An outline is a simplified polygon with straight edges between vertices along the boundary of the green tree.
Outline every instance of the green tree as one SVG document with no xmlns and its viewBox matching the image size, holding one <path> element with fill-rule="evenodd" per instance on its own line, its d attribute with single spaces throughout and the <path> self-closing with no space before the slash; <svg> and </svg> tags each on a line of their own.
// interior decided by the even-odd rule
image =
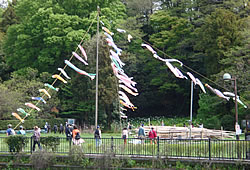
<svg viewBox="0 0 250 170">
<path fill-rule="evenodd" d="M 231 47 L 225 54 L 225 58 L 220 61 L 220 63 L 223 67 L 223 68 L 220 73 L 212 76 L 216 79 L 216 81 L 225 87 L 225 91 L 229 91 L 233 92 L 234 90 L 233 85 L 230 83 L 226 83 L 222 84 L 221 80 L 224 73 L 229 73 L 234 77 L 236 77 L 237 83 L 237 92 L 240 97 L 241 101 L 243 101 L 249 108 L 250 101 L 250 97 L 249 76 L 250 74 L 248 61 L 250 57 L 250 49 L 249 51 L 250 43 L 250 37 L 249 33 L 250 25 L 250 17 L 249 17 L 242 19 L 244 24 L 243 26 L 242 24 L 243 30 L 241 33 L 242 35 L 241 44 Z M 239 112 L 238 110 L 239 120 L 244 119 L 245 119 L 245 117 L 248 113 L 248 109 L 246 109 L 240 104 L 238 104 Z M 234 106 L 234 102 L 232 102 L 233 109 L 227 111 L 234 113 L 235 113 Z"/>
<path fill-rule="evenodd" d="M 46 77 L 46 81 L 49 75 L 50 74 L 46 73 L 38 74 L 38 70 L 30 68 L 24 68 L 26 69 L 21 69 L 12 73 L 11 75 L 11 79 L 3 83 L 4 87 L 8 89 L 9 90 L 4 90 L 6 94 L 10 94 L 9 95 L 3 95 L 3 104 L 2 109 L 8 109 L 0 113 L 3 114 L 9 118 L 11 117 L 11 112 L 16 112 L 16 109 L 19 107 L 23 108 L 27 113 L 31 109 L 24 105 L 25 102 L 30 102 L 36 105 L 37 101 L 33 101 L 32 102 L 31 97 L 42 97 L 43 94 L 38 91 L 40 89 L 45 88 L 43 82 L 40 81 L 44 81 L 44 77 Z M 39 114 L 35 109 L 32 113 L 30 117 L 35 118 L 49 118 L 52 116 L 51 112 L 51 108 L 55 106 L 56 108 L 58 105 L 59 101 L 57 97 L 55 96 L 56 94 L 57 93 L 51 90 L 48 90 L 48 91 L 52 97 L 48 103 L 48 98 L 44 97 L 45 100 L 47 100 L 47 104 L 45 106 L 41 101 L 38 106 L 41 110 Z M 9 108 L 5 106 L 9 104 Z M 13 105 L 8 103 L 13 102 Z M 49 82 L 45 81 L 48 83 L 51 83 Z"/>
<path fill-rule="evenodd" d="M 2 32 L 6 33 L 9 26 L 14 25 L 12 24 L 17 24 L 19 19 L 18 18 L 15 13 L 14 7 L 15 7 L 17 2 L 15 1 L 17 0 L 14 0 L 10 3 L 9 3 L 7 7 L 1 15 L 0 27 L 1 32 Z"/>
<path fill-rule="evenodd" d="M 224 114 L 226 110 L 226 101 L 214 95 L 203 94 L 201 95 L 200 96 L 199 104 L 200 108 L 199 107 L 198 112 L 197 119 L 201 120 L 201 121 L 204 125 L 204 127 L 209 128 L 216 129 L 220 129 L 221 125 L 221 121 Z"/>
<path fill-rule="evenodd" d="M 22 102 L 21 100 L 22 96 L 23 95 L 15 91 L 13 91 L 9 89 L 2 84 L 0 84 L 0 119 L 11 119 L 12 117 L 11 112 L 15 112 L 15 111 Z"/>
<path fill-rule="evenodd" d="M 209 76 L 216 73 L 220 72 L 221 68 L 220 60 L 225 59 L 224 53 L 228 51 L 232 47 L 240 44 L 242 35 L 240 33 L 242 23 L 237 16 L 231 12 L 223 9 L 216 9 L 216 11 L 206 17 L 205 22 L 201 27 L 196 29 L 197 37 L 195 47 L 195 49 L 203 52 L 204 56 L 204 66 L 206 69 L 206 75 Z"/>
<path fill-rule="evenodd" d="M 187 20 L 181 18 L 173 17 L 169 16 L 167 12 L 165 11 L 156 11 L 150 18 L 150 24 L 152 28 L 153 31 L 151 35 L 149 40 L 154 44 L 154 46 L 171 55 L 173 55 L 171 54 L 177 55 L 180 50 L 180 47 L 182 43 L 185 39 L 186 38 L 190 37 L 190 32 L 191 34 L 192 27 Z"/>
<path fill-rule="evenodd" d="M 15 69 L 19 69 L 28 66 L 36 68 L 40 71 L 46 71 L 50 72 L 56 67 L 58 67 L 62 64 L 58 62 L 67 55 L 70 54 L 72 49 L 75 45 L 74 41 L 79 42 L 84 32 L 81 28 L 82 26 L 83 20 L 76 16 L 69 16 L 65 14 L 53 14 L 52 8 L 46 9 L 40 8 L 38 11 L 28 22 L 16 25 L 11 26 L 8 30 L 7 35 L 7 39 L 4 43 L 4 51 L 7 56 L 6 58 L 7 64 L 12 66 Z M 14 44 L 15 46 L 15 51 L 12 50 Z"/>
</svg>

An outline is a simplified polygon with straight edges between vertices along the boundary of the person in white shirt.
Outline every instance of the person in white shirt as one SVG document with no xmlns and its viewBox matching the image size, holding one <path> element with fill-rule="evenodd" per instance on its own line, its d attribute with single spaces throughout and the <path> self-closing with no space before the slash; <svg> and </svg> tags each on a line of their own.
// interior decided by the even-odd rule
<svg viewBox="0 0 250 170">
<path fill-rule="evenodd" d="M 127 128 L 123 128 L 122 133 L 122 137 L 124 140 L 124 145 L 127 144 L 128 132 Z"/>
</svg>

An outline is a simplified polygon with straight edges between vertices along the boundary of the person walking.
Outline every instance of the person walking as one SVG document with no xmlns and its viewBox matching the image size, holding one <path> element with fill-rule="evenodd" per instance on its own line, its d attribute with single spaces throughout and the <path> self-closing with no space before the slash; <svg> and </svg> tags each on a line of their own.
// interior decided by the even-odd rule
<svg viewBox="0 0 250 170">
<path fill-rule="evenodd" d="M 82 140 L 80 136 L 80 131 L 75 124 L 73 127 L 72 135 L 73 139 L 72 137 L 73 145 L 79 145 L 84 142 L 83 138 Z"/>
<path fill-rule="evenodd" d="M 55 135 L 57 132 L 58 128 L 56 124 L 54 124 L 54 128 L 53 128 Z"/>
<path fill-rule="evenodd" d="M 6 130 L 6 135 L 9 136 L 15 135 L 15 131 L 12 129 L 12 125 L 10 123 L 7 127 L 9 128 Z M 13 144 L 10 144 L 9 147 L 9 151 L 11 152 L 15 152 L 15 148 Z"/>
<path fill-rule="evenodd" d="M 156 139 L 157 135 L 156 132 L 152 126 L 151 129 L 149 132 L 150 143 L 152 144 L 153 139 L 154 141 L 154 143 L 157 144 Z"/>
<path fill-rule="evenodd" d="M 37 127 L 39 126 L 35 126 L 34 128 L 34 132 L 32 138 L 33 136 L 33 151 L 35 151 L 35 149 L 36 143 L 41 151 L 42 148 L 40 144 L 40 128 Z"/>
<path fill-rule="evenodd" d="M 133 133 L 131 132 L 132 130 L 132 126 L 130 122 L 128 122 L 128 126 L 127 127 L 128 133 L 129 135 Z"/>
<path fill-rule="evenodd" d="M 128 133 L 128 129 L 127 128 L 123 128 L 122 133 L 122 137 L 124 140 L 124 145 L 128 144 L 127 143 Z"/>
<path fill-rule="evenodd" d="M 61 124 L 60 123 L 59 132 L 61 134 L 63 134 L 64 130 L 64 126 Z"/>
<path fill-rule="evenodd" d="M 23 126 L 20 126 L 20 129 L 17 134 L 26 135 L 26 133 L 24 129 L 23 130 Z"/>
<path fill-rule="evenodd" d="M 72 133 L 69 126 L 70 126 L 68 123 L 65 129 L 66 138 L 68 138 L 65 140 L 71 140 L 72 136 Z"/>
<path fill-rule="evenodd" d="M 46 133 L 48 133 L 48 123 L 46 122 L 44 126 L 45 132 Z"/>
<path fill-rule="evenodd" d="M 96 141 L 96 147 L 99 147 L 101 144 L 101 133 L 100 126 L 98 125 L 94 133 L 94 137 Z"/>
<path fill-rule="evenodd" d="M 144 143 L 145 136 L 146 136 L 144 128 L 144 124 L 142 124 L 138 131 L 138 136 L 140 140 L 141 138 L 141 143 Z"/>
<path fill-rule="evenodd" d="M 47 133 L 50 133 L 51 131 L 51 125 L 49 124 L 47 124 Z"/>
</svg>

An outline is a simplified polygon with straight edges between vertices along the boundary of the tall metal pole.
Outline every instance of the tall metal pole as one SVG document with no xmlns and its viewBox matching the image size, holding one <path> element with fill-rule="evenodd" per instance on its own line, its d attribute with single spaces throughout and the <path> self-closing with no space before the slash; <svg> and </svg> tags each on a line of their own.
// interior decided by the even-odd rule
<svg viewBox="0 0 250 170">
<path fill-rule="evenodd" d="M 237 97 L 237 90 L 236 77 L 233 78 L 234 82 L 234 86 L 235 100 L 235 117 L 236 119 L 235 126 L 238 125 L 238 112 Z M 240 135 L 236 134 L 236 139 L 239 140 L 239 136 Z"/>
<path fill-rule="evenodd" d="M 192 136 L 192 113 L 193 99 L 193 81 L 191 81 L 191 95 L 190 108 L 190 140 Z"/>
<path fill-rule="evenodd" d="M 95 107 L 96 105 L 95 110 L 95 126 L 97 129 L 98 123 L 98 73 L 99 69 L 98 71 L 99 67 L 98 68 L 99 64 L 99 57 L 98 59 L 99 55 L 98 57 L 99 45 L 99 19 L 100 9 L 98 5 L 97 8 L 97 13 L 98 11 L 97 20 L 97 41 L 96 56 L 96 96 Z"/>
</svg>

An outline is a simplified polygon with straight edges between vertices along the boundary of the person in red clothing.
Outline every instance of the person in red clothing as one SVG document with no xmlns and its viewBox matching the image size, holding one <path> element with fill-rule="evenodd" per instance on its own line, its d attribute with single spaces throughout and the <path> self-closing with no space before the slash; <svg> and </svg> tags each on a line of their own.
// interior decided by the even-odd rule
<svg viewBox="0 0 250 170">
<path fill-rule="evenodd" d="M 149 132 L 150 143 L 152 144 L 152 140 L 154 140 L 154 143 L 157 144 L 156 139 L 157 135 L 156 132 L 152 126 L 151 129 Z"/>
</svg>

